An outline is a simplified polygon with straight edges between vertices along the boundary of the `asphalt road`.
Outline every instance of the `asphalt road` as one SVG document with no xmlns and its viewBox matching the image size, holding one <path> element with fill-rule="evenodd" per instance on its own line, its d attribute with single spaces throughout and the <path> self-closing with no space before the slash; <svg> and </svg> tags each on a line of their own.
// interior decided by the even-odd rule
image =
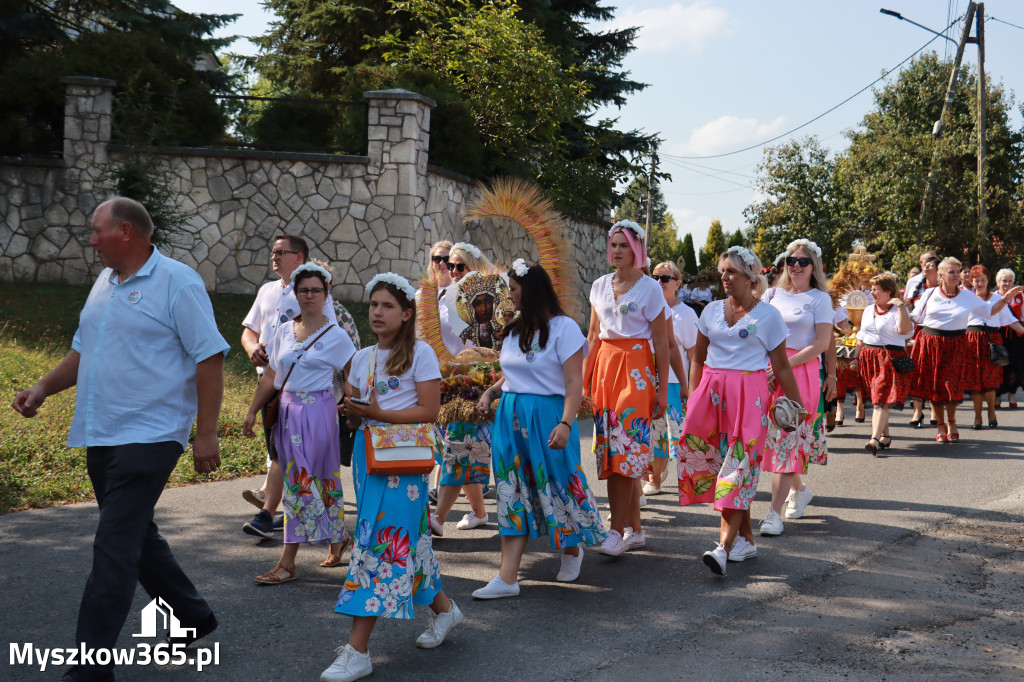
<svg viewBox="0 0 1024 682">
<path fill-rule="evenodd" d="M 671 494 L 652 497 L 644 513 L 647 548 L 613 560 L 588 550 L 578 582 L 567 585 L 554 582 L 559 560 L 544 541 L 532 541 L 522 567 L 520 597 L 489 602 L 472 601 L 469 594 L 496 574 L 500 547 L 490 498 L 491 525 L 464 533 L 454 527 L 468 507 L 462 498 L 450 516 L 445 538 L 436 541 L 446 592 L 458 602 L 467 619 L 440 648 L 423 652 L 412 644 L 427 622 L 424 608 L 413 621 L 380 621 L 371 643 L 376 679 L 668 680 L 733 679 L 895 680 L 1024 679 L 1024 409 L 999 412 L 999 429 L 962 430 L 959 444 L 935 445 L 933 430 L 908 428 L 909 413 L 895 414 L 894 448 L 877 460 L 863 449 L 869 425 L 848 422 L 829 436 L 829 465 L 812 469 L 807 481 L 815 496 L 804 519 L 788 521 L 782 537 L 758 539 L 759 557 L 730 566 L 727 578 L 713 576 L 699 559 L 717 538 L 718 516 L 708 507 L 680 508 Z M 252 577 L 274 565 L 281 547 L 277 540 L 260 542 L 240 530 L 255 510 L 240 498 L 243 488 L 259 486 L 256 478 L 166 490 L 157 509 L 157 521 L 184 568 L 216 611 L 221 627 L 203 643 L 219 646 L 219 664 L 201 672 L 178 666 L 119 667 L 118 680 L 315 680 L 347 638 L 350 620 L 332 612 L 346 570 L 319 568 L 325 550 L 303 547 L 299 554 L 299 580 L 278 586 L 258 587 Z M 0 516 L 0 638 L 9 644 L 71 648 L 80 594 L 90 565 L 96 506 L 88 503 Z M 0 667 L 0 681 L 59 679 L 62 670 L 11 664 L 10 654 Z M 139 610 L 150 600 L 140 588 L 119 646 L 135 646 L 141 625 Z M 756 520 L 768 509 L 769 479 L 763 475 L 753 509 Z M 594 476 L 592 458 L 583 456 L 592 487 L 603 502 L 606 487 Z M 959 423 L 971 424 L 970 409 L 960 409 Z"/>
</svg>

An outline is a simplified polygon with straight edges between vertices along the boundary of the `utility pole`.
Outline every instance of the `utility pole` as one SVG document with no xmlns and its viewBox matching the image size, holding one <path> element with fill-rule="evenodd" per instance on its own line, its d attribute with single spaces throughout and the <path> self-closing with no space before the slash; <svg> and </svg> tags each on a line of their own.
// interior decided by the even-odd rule
<svg viewBox="0 0 1024 682">
<path fill-rule="evenodd" d="M 977 121 L 978 148 L 977 154 L 978 194 L 978 238 L 979 256 L 982 261 L 991 263 L 991 244 L 988 236 L 986 208 L 985 204 L 986 196 L 985 168 L 987 152 L 986 126 L 987 110 L 987 93 L 984 60 L 985 51 L 984 36 L 984 3 L 976 3 L 976 41 L 978 46 Z"/>
<path fill-rule="evenodd" d="M 646 213 L 646 241 L 649 246 L 652 216 L 652 207 L 654 191 L 654 187 L 657 159 L 657 152 L 655 147 L 651 154 L 650 171 L 649 169 L 648 181 Z"/>
</svg>

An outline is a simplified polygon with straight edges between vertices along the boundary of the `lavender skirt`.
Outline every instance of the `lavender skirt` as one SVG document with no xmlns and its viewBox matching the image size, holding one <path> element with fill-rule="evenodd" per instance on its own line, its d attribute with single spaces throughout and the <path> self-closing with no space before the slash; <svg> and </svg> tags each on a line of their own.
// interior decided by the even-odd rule
<svg viewBox="0 0 1024 682">
<path fill-rule="evenodd" d="M 286 517 L 284 532 L 284 543 L 308 543 L 318 545 L 343 542 L 345 538 L 343 497 L 340 476 L 339 428 L 336 404 L 331 390 L 309 392 L 284 391 L 281 395 L 279 419 L 274 431 L 274 438 L 284 479 L 283 503 Z"/>
</svg>

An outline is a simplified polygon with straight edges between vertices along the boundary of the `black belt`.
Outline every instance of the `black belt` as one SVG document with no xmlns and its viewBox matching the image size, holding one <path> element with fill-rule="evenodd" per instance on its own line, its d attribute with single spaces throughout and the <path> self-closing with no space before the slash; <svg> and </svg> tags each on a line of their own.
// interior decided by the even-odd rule
<svg viewBox="0 0 1024 682">
<path fill-rule="evenodd" d="M 864 346 L 868 348 L 889 350 L 890 351 L 904 351 L 906 350 L 905 346 L 893 345 L 884 345 L 864 344 Z"/>
<path fill-rule="evenodd" d="M 947 330 L 937 329 L 925 326 L 921 327 L 922 332 L 939 337 L 957 337 L 961 336 L 965 333 L 963 329 L 957 330 Z"/>
<path fill-rule="evenodd" d="M 999 332 L 1000 328 L 996 327 L 987 326 L 981 325 L 970 325 L 967 327 L 967 331 L 986 332 L 986 333 Z"/>
</svg>

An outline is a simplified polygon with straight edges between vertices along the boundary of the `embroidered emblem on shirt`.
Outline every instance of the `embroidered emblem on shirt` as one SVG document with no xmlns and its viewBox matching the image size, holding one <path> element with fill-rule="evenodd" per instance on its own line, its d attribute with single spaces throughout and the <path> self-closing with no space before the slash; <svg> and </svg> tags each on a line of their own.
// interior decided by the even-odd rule
<svg viewBox="0 0 1024 682">
<path fill-rule="evenodd" d="M 313 348 L 319 351 L 323 351 L 325 347 L 322 341 L 318 341 L 314 344 Z"/>
<path fill-rule="evenodd" d="M 749 330 L 745 328 L 740 330 L 739 329 L 738 336 L 741 338 L 746 338 L 749 334 Z"/>
<path fill-rule="evenodd" d="M 129 293 L 127 299 L 129 303 L 133 305 L 138 303 L 142 297 L 142 293 L 136 290 Z"/>
<path fill-rule="evenodd" d="M 387 381 L 387 385 L 393 390 L 398 388 L 400 384 L 398 377 L 394 376 L 390 376 Z"/>
<path fill-rule="evenodd" d="M 528 362 L 532 362 L 536 359 L 536 355 L 535 351 L 531 350 L 525 354 L 525 358 Z"/>
<path fill-rule="evenodd" d="M 636 303 L 637 302 L 629 302 L 627 306 L 627 307 L 630 312 L 634 312 L 636 311 L 638 307 Z"/>
<path fill-rule="evenodd" d="M 382 380 L 376 383 L 376 389 L 379 395 L 384 395 L 389 392 L 389 388 L 386 382 Z"/>
</svg>

